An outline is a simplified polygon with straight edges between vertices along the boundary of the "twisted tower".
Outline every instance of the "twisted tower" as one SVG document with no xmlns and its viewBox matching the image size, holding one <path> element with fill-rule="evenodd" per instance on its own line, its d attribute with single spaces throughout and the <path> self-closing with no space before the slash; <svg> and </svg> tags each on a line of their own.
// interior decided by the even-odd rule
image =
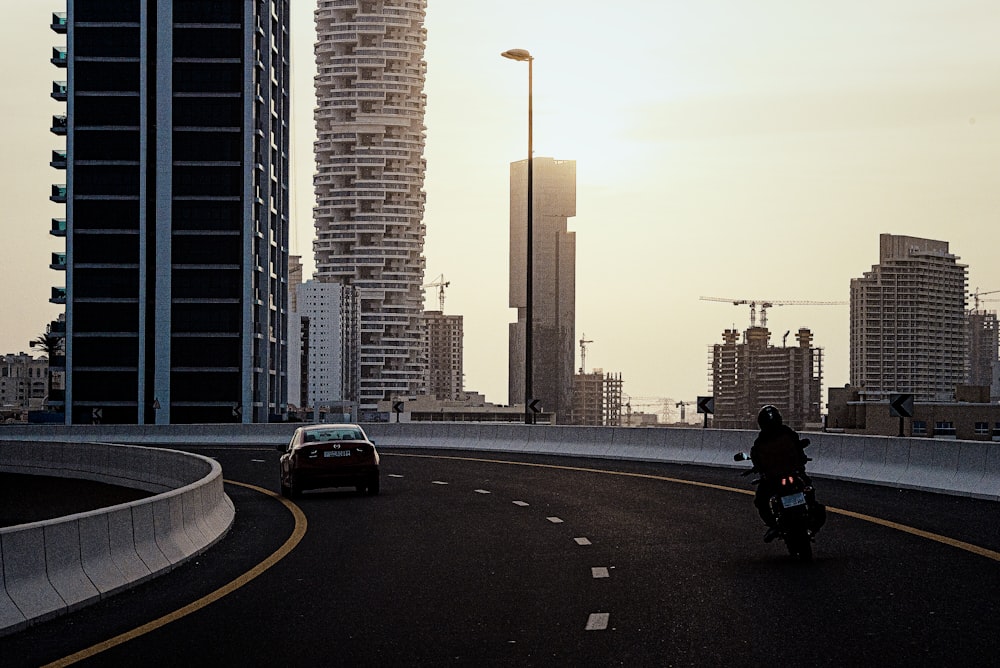
<svg viewBox="0 0 1000 668">
<path fill-rule="evenodd" d="M 424 126 L 426 65 L 424 61 L 426 0 L 321 0 L 315 14 L 318 40 L 315 51 L 318 69 L 315 84 L 317 100 L 315 157 L 317 170 L 314 179 L 316 197 L 314 254 L 317 280 L 355 286 L 360 300 L 360 375 L 357 398 L 362 413 L 373 410 L 377 401 L 422 392 L 427 361 L 423 319 L 424 229 Z"/>
</svg>

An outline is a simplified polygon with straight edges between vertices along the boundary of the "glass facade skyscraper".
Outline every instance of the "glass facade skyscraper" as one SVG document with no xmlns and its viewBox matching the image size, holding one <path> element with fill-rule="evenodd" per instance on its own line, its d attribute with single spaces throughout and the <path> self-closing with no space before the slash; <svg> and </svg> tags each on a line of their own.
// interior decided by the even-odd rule
<svg viewBox="0 0 1000 668">
<path fill-rule="evenodd" d="M 53 29 L 68 36 L 64 62 L 68 74 L 60 92 L 68 107 L 60 129 L 66 136 L 65 222 L 53 225 L 53 234 L 66 238 L 65 290 L 57 295 L 66 305 L 66 423 L 165 423 L 266 422 L 286 413 L 288 217 L 289 0 L 67 0 L 67 13 L 53 21 Z"/>
</svg>

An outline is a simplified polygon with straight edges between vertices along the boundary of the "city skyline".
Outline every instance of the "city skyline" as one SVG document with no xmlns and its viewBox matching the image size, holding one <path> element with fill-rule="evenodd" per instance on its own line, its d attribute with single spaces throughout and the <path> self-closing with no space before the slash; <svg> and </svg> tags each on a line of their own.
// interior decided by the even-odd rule
<svg viewBox="0 0 1000 668">
<path fill-rule="evenodd" d="M 501 403 L 507 394 L 506 327 L 516 317 L 507 304 L 508 164 L 524 157 L 526 90 L 524 72 L 498 55 L 509 48 L 528 48 L 535 58 L 535 153 L 578 162 L 577 264 L 602 270 L 577 273 L 577 331 L 588 332 L 587 367 L 622 373 L 626 394 L 690 401 L 709 392 L 709 349 L 727 327 L 745 329 L 748 308 L 698 301 L 700 295 L 782 300 L 847 300 L 851 281 L 878 263 L 878 235 L 887 233 L 943 240 L 969 267 L 969 290 L 1000 290 L 1000 269 L 992 259 L 991 238 L 1000 203 L 1000 88 L 1000 51 L 994 44 L 1000 8 L 989 2 L 888 2 L 872 5 L 796 6 L 766 1 L 750 7 L 731 0 L 689 5 L 622 2 L 614 14 L 631 20 L 628 31 L 607 32 L 607 3 L 515 0 L 498 7 L 447 0 L 430 3 L 427 12 L 426 275 L 448 277 L 447 313 L 465 316 L 465 386 Z M 47 95 L 58 73 L 48 62 L 52 47 L 62 43 L 48 28 L 51 11 L 66 11 L 63 2 L 16 3 L 8 12 L 0 47 L 18 69 L 4 71 L 5 241 L 1 254 L 0 351 L 17 354 L 59 311 L 46 300 L 60 276 L 48 268 L 50 254 L 61 250 L 47 229 L 56 208 L 46 198 L 58 175 L 47 166 L 51 149 L 63 147 L 47 129 L 57 106 Z M 312 276 L 312 2 L 292 2 L 293 210 L 292 253 L 302 255 Z M 847 306 L 782 306 L 768 310 L 769 326 L 776 334 L 809 326 L 826 356 L 824 391 L 848 382 L 849 317 Z"/>
</svg>

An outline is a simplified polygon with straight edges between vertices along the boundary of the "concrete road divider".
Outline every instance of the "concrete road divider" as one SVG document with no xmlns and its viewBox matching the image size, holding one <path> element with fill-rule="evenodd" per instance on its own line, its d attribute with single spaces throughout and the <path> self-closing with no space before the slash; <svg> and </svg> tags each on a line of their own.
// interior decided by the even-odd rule
<svg viewBox="0 0 1000 668">
<path fill-rule="evenodd" d="M 234 506 L 224 492 L 221 467 L 212 459 L 178 451 L 103 443 L 31 442 L 0 442 L 0 470 L 15 473 L 88 479 L 150 491 L 154 496 L 129 503 L 45 521 L 0 528 L 0 636 L 26 626 L 81 607 L 168 570 L 200 554 L 224 536 L 234 519 Z"/>
</svg>

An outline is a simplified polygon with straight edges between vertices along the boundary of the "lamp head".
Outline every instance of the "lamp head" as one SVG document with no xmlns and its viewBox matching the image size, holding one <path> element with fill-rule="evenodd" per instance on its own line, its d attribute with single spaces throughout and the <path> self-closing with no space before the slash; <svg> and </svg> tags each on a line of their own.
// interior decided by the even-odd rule
<svg viewBox="0 0 1000 668">
<path fill-rule="evenodd" d="M 518 61 L 530 61 L 534 59 L 526 49 L 512 49 L 501 53 L 502 56 L 506 58 Z"/>
</svg>

